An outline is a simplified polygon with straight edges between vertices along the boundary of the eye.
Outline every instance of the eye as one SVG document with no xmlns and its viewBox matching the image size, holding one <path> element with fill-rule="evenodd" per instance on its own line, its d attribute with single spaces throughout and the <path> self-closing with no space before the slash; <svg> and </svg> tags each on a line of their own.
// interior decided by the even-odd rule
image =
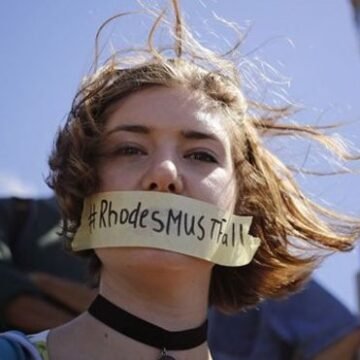
<svg viewBox="0 0 360 360">
<path fill-rule="evenodd" d="M 191 153 L 186 155 L 185 154 L 185 158 L 198 161 L 210 163 L 216 163 L 218 162 L 216 158 L 211 154 L 205 151 L 195 151 Z"/>
<path fill-rule="evenodd" d="M 113 151 L 114 155 L 125 156 L 129 156 L 146 155 L 146 153 L 144 150 L 139 147 L 132 145 L 124 145 L 117 148 L 114 152 Z"/>
</svg>

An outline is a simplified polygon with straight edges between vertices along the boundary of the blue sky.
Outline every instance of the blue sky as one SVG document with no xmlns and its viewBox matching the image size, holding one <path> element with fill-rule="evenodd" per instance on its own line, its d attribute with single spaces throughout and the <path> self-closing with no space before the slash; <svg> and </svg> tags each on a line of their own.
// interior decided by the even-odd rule
<svg viewBox="0 0 360 360">
<path fill-rule="evenodd" d="M 0 32 L 1 36 L 0 77 L 1 82 L 0 131 L 0 195 L 18 194 L 40 196 L 50 194 L 43 180 L 47 173 L 47 159 L 57 127 L 63 122 L 81 77 L 86 74 L 92 61 L 95 31 L 105 19 L 116 13 L 139 8 L 134 0 L 123 1 L 65 0 L 54 2 L 39 0 L 26 1 L 14 0 L 5 0 L 0 2 Z M 242 27 L 250 29 L 242 51 L 259 64 L 261 59 L 271 64 L 284 75 L 280 93 L 302 105 L 304 109 L 295 120 L 302 122 L 314 122 L 322 124 L 341 121 L 348 123 L 337 131 L 359 147 L 360 141 L 360 48 L 349 0 L 319 0 L 315 1 L 287 0 L 252 1 L 248 0 L 183 0 L 183 7 L 191 24 L 201 31 L 213 11 L 225 19 L 239 23 Z M 354 276 L 358 268 L 358 250 L 349 253 L 334 256 L 326 260 L 316 274 L 319 281 L 332 291 L 353 311 L 357 310 Z M 299 179 L 306 191 L 319 199 L 325 199 L 339 209 L 360 215 L 360 200 L 359 179 L 354 176 L 342 176 L 328 179 L 319 178 Z M 113 41 L 122 45 L 141 39 L 143 33 L 141 23 L 133 19 L 123 20 L 122 26 L 111 28 Z M 202 40 L 219 48 L 225 48 L 222 36 L 205 36 Z M 218 22 L 209 22 L 218 26 L 218 35 L 229 34 Z M 278 146 L 284 153 L 292 151 L 283 144 Z M 303 157 L 303 152 L 297 154 L 294 149 L 293 156 Z"/>
</svg>

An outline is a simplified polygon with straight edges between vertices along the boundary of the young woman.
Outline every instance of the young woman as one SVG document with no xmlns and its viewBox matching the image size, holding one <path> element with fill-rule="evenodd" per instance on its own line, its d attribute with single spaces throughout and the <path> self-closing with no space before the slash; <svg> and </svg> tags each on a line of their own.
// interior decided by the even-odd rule
<svg viewBox="0 0 360 360">
<path fill-rule="evenodd" d="M 186 29 L 179 13 L 178 3 L 174 0 L 175 17 L 173 54 L 169 57 L 169 49 L 163 52 L 153 46 L 153 35 L 163 16 L 157 18 L 143 56 L 124 57 L 115 55 L 86 79 L 76 97 L 66 124 L 59 132 L 50 162 L 51 172 L 49 183 L 55 191 L 64 217 L 64 232 L 68 235 L 73 248 L 77 247 L 80 230 L 88 220 L 91 234 L 92 216 L 98 215 L 98 225 L 104 232 L 111 222 L 121 221 L 121 213 L 114 210 L 120 192 L 152 207 L 143 211 L 136 231 L 143 231 L 132 246 L 127 232 L 110 233 L 82 248 L 91 259 L 94 276 L 98 278 L 100 295 L 85 313 L 65 325 L 30 338 L 44 358 L 53 360 L 172 359 L 212 359 L 206 340 L 206 317 L 209 304 L 226 311 L 236 310 L 254 305 L 265 298 L 275 298 L 296 290 L 307 278 L 320 258 L 310 249 L 348 250 L 359 233 L 359 222 L 336 214 L 315 204 L 301 192 L 290 170 L 263 145 L 261 138 L 266 135 L 295 135 L 309 137 L 328 147 L 341 158 L 351 157 L 340 145 L 314 128 L 283 124 L 280 119 L 291 113 L 289 108 L 276 109 L 256 103 L 245 97 L 241 85 L 241 73 L 232 62 L 201 47 Z M 153 232 L 145 232 L 146 217 L 152 208 L 152 221 L 161 227 L 161 205 L 171 201 L 172 210 L 185 211 L 183 204 L 211 211 L 215 208 L 225 212 L 252 218 L 250 233 L 261 243 L 251 262 L 251 255 L 239 266 L 237 260 L 221 261 L 214 255 L 182 246 L 177 239 L 166 247 L 159 246 Z M 216 252 L 220 246 L 229 248 L 228 238 L 214 220 L 211 233 L 217 231 Z M 83 203 L 97 194 L 106 194 L 102 201 Z M 244 250 L 251 240 L 251 236 L 243 240 Z M 200 217 L 197 221 L 198 230 L 204 230 Z M 8 341 L 22 335 L 7 334 Z"/>
</svg>

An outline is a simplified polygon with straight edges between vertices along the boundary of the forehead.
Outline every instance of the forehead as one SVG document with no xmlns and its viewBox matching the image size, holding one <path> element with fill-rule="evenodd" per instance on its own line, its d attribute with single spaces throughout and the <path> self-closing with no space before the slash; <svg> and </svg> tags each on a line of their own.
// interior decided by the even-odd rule
<svg viewBox="0 0 360 360">
<path fill-rule="evenodd" d="M 184 130 L 194 130 L 210 132 L 219 136 L 228 138 L 228 122 L 219 112 L 207 110 L 206 105 L 199 96 L 189 90 L 181 88 L 153 87 L 147 89 L 138 91 L 119 101 L 112 110 L 105 126 L 107 131 L 110 131 L 119 125 L 126 124 L 144 125 L 156 130 L 158 129 L 171 131 Z"/>
</svg>

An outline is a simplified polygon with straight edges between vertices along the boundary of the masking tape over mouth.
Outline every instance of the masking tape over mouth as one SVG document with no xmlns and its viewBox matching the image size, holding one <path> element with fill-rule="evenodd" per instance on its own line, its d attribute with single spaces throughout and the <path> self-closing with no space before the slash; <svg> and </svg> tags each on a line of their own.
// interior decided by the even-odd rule
<svg viewBox="0 0 360 360">
<path fill-rule="evenodd" d="M 231 266 L 240 266 L 248 264 L 251 260 L 260 244 L 261 240 L 248 234 L 252 219 L 250 216 L 238 216 L 205 202 L 182 196 L 164 193 L 145 191 L 121 191 L 117 192 L 107 192 L 95 194 L 85 199 L 80 226 L 72 242 L 73 251 L 107 247 L 142 247 L 162 249 L 200 258 L 220 265 Z"/>
</svg>

